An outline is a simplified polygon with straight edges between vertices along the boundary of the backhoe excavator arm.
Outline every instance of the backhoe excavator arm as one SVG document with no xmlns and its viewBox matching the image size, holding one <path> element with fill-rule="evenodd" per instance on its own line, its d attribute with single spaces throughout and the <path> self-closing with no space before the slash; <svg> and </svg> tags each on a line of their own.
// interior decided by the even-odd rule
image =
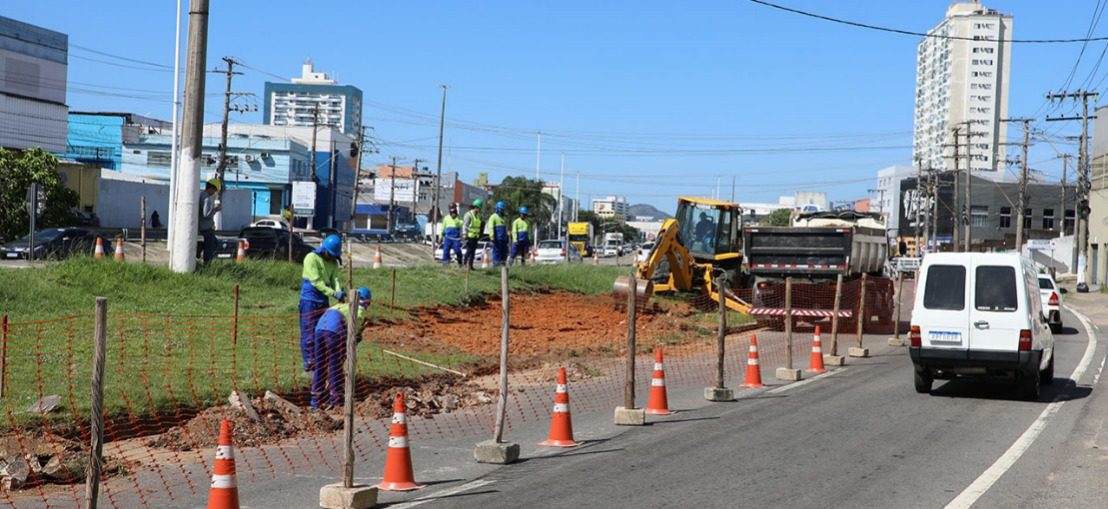
<svg viewBox="0 0 1108 509">
<path fill-rule="evenodd" d="M 667 261 L 670 274 L 668 280 L 664 283 L 655 283 L 654 291 L 689 291 L 692 287 L 692 266 L 693 262 L 688 250 L 681 242 L 679 238 L 679 223 L 674 219 L 667 219 L 658 233 L 655 244 L 646 260 L 638 269 L 638 278 L 648 280 L 652 279 L 657 268 L 663 260 Z"/>
</svg>

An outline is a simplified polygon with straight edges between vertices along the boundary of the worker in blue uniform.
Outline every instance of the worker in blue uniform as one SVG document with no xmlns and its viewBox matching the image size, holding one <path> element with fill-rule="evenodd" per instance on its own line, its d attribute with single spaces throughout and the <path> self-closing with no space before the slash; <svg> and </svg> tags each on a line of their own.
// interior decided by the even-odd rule
<svg viewBox="0 0 1108 509">
<path fill-rule="evenodd" d="M 303 261 L 302 281 L 299 306 L 300 320 L 300 345 L 304 371 L 313 370 L 312 356 L 313 357 L 312 345 L 315 329 L 320 316 L 330 304 L 330 299 L 340 302 L 345 301 L 345 292 L 342 290 L 338 264 L 341 260 L 342 239 L 337 235 L 329 235 L 323 240 L 322 245 L 306 255 Z"/>
<path fill-rule="evenodd" d="M 485 233 L 489 236 L 493 244 L 493 266 L 497 266 L 506 263 L 509 252 L 508 225 L 504 220 L 506 204 L 502 201 L 498 201 L 495 205 L 495 211 L 488 219 Z"/>
<path fill-rule="evenodd" d="M 313 357 L 315 361 L 310 391 L 312 408 L 331 407 L 342 407 L 344 396 L 344 364 L 346 360 L 346 340 L 348 332 L 347 326 L 351 323 L 359 342 L 365 324 L 366 308 L 371 304 L 372 296 L 369 288 L 361 287 L 355 294 L 358 300 L 357 315 L 351 320 L 349 303 L 339 303 L 327 309 L 320 318 L 315 330 L 313 345 L 314 350 Z"/>
<path fill-rule="evenodd" d="M 443 221 L 443 245 L 442 262 L 446 264 L 450 263 L 452 253 L 456 254 L 456 258 L 460 267 L 463 263 L 463 257 L 461 248 L 463 221 L 458 215 L 458 207 L 456 203 L 449 204 L 449 215 Z"/>
</svg>

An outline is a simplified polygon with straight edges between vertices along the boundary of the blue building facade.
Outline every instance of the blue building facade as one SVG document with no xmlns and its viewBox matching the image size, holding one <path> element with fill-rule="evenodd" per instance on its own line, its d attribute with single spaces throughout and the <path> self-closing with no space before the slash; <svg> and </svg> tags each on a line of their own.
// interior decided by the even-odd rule
<svg viewBox="0 0 1108 509">
<path fill-rule="evenodd" d="M 66 148 L 64 158 L 112 170 L 120 170 L 122 166 L 123 144 L 137 142 L 140 135 L 157 134 L 171 134 L 172 123 L 128 113 L 84 112 L 71 112 L 68 116 L 68 127 Z"/>
</svg>

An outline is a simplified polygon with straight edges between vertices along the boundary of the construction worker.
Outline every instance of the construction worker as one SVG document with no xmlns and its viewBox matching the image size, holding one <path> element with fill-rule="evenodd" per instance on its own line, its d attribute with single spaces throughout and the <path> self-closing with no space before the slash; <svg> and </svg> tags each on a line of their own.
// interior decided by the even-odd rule
<svg viewBox="0 0 1108 509">
<path fill-rule="evenodd" d="M 525 206 L 521 206 L 518 211 L 520 215 L 511 223 L 511 238 L 513 242 L 509 264 L 519 255 L 521 265 L 525 265 L 526 260 L 531 244 L 529 225 L 526 219 L 529 209 Z"/>
<path fill-rule="evenodd" d="M 458 216 L 458 208 L 456 203 L 449 204 L 449 215 L 443 221 L 443 243 L 442 263 L 449 264 L 451 260 L 451 252 L 455 252 L 459 266 L 463 265 L 463 258 L 461 248 L 461 235 L 464 223 L 462 219 Z"/>
<path fill-rule="evenodd" d="M 350 303 L 338 303 L 327 309 L 320 318 L 314 331 L 313 354 L 315 361 L 310 390 L 311 398 L 310 403 L 312 408 L 328 407 L 339 407 L 343 405 L 344 387 L 344 364 L 346 357 L 347 324 L 350 318 Z M 361 333 L 365 325 L 366 308 L 371 304 L 372 296 L 368 288 L 362 287 L 357 290 L 357 315 L 354 319 L 353 325 L 358 342 L 361 340 Z"/>
<path fill-rule="evenodd" d="M 304 371 L 313 370 L 313 349 L 312 345 L 316 327 L 321 315 L 330 304 L 329 298 L 343 303 L 346 293 L 342 290 L 338 263 L 341 259 L 342 239 L 337 235 L 332 234 L 327 236 L 319 247 L 306 255 L 303 261 L 301 294 L 299 306 L 301 335 L 300 344 Z"/>
<path fill-rule="evenodd" d="M 200 194 L 199 207 L 198 229 L 203 241 L 202 262 L 207 265 L 214 256 L 217 240 L 214 230 L 214 215 L 221 210 L 221 206 L 213 196 L 222 188 L 219 180 L 214 178 L 207 181 L 205 188 Z"/>
<path fill-rule="evenodd" d="M 508 232 L 507 225 L 503 218 L 506 206 L 503 201 L 498 201 L 495 206 L 495 211 L 489 218 L 486 224 L 486 229 L 485 233 L 489 236 L 493 244 L 493 254 L 492 265 L 497 266 L 506 262 L 508 253 Z"/>
<path fill-rule="evenodd" d="M 473 201 L 471 209 L 464 215 L 462 229 L 466 244 L 464 263 L 469 270 L 473 269 L 476 250 L 482 229 L 482 220 L 480 214 L 480 210 L 483 205 L 483 200 L 479 198 Z"/>
</svg>

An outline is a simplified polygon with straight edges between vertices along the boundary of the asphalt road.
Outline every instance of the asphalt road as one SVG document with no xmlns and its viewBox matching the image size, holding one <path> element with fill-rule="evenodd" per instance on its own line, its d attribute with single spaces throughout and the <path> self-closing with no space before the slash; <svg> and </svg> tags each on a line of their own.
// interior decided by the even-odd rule
<svg viewBox="0 0 1108 509">
<path fill-rule="evenodd" d="M 429 488 L 416 499 L 430 507 L 827 507 L 1094 507 L 1103 504 L 1101 485 L 1080 482 L 1086 468 L 1105 468 L 1104 459 L 1098 454 L 1099 465 L 1077 465 L 1101 430 L 1088 422 L 1103 422 L 1106 400 L 1095 398 L 1090 384 L 1102 366 L 1104 346 L 1088 354 L 1089 336 L 1073 314 L 1066 312 L 1067 329 L 1057 336 L 1056 380 L 1036 402 L 1021 401 L 1016 390 L 1000 383 L 960 380 L 936 383 L 934 395 L 915 394 L 911 380 L 911 363 L 904 349 L 877 347 L 873 358 L 853 362 L 845 369 L 807 383 L 781 386 L 729 404 L 702 405 L 694 402 L 699 394 L 674 395 L 679 404 L 699 405 L 646 427 L 623 432 L 554 457 L 539 458 L 499 469 L 465 485 Z M 1070 378 L 1077 368 L 1084 374 L 1076 382 Z"/>
</svg>

